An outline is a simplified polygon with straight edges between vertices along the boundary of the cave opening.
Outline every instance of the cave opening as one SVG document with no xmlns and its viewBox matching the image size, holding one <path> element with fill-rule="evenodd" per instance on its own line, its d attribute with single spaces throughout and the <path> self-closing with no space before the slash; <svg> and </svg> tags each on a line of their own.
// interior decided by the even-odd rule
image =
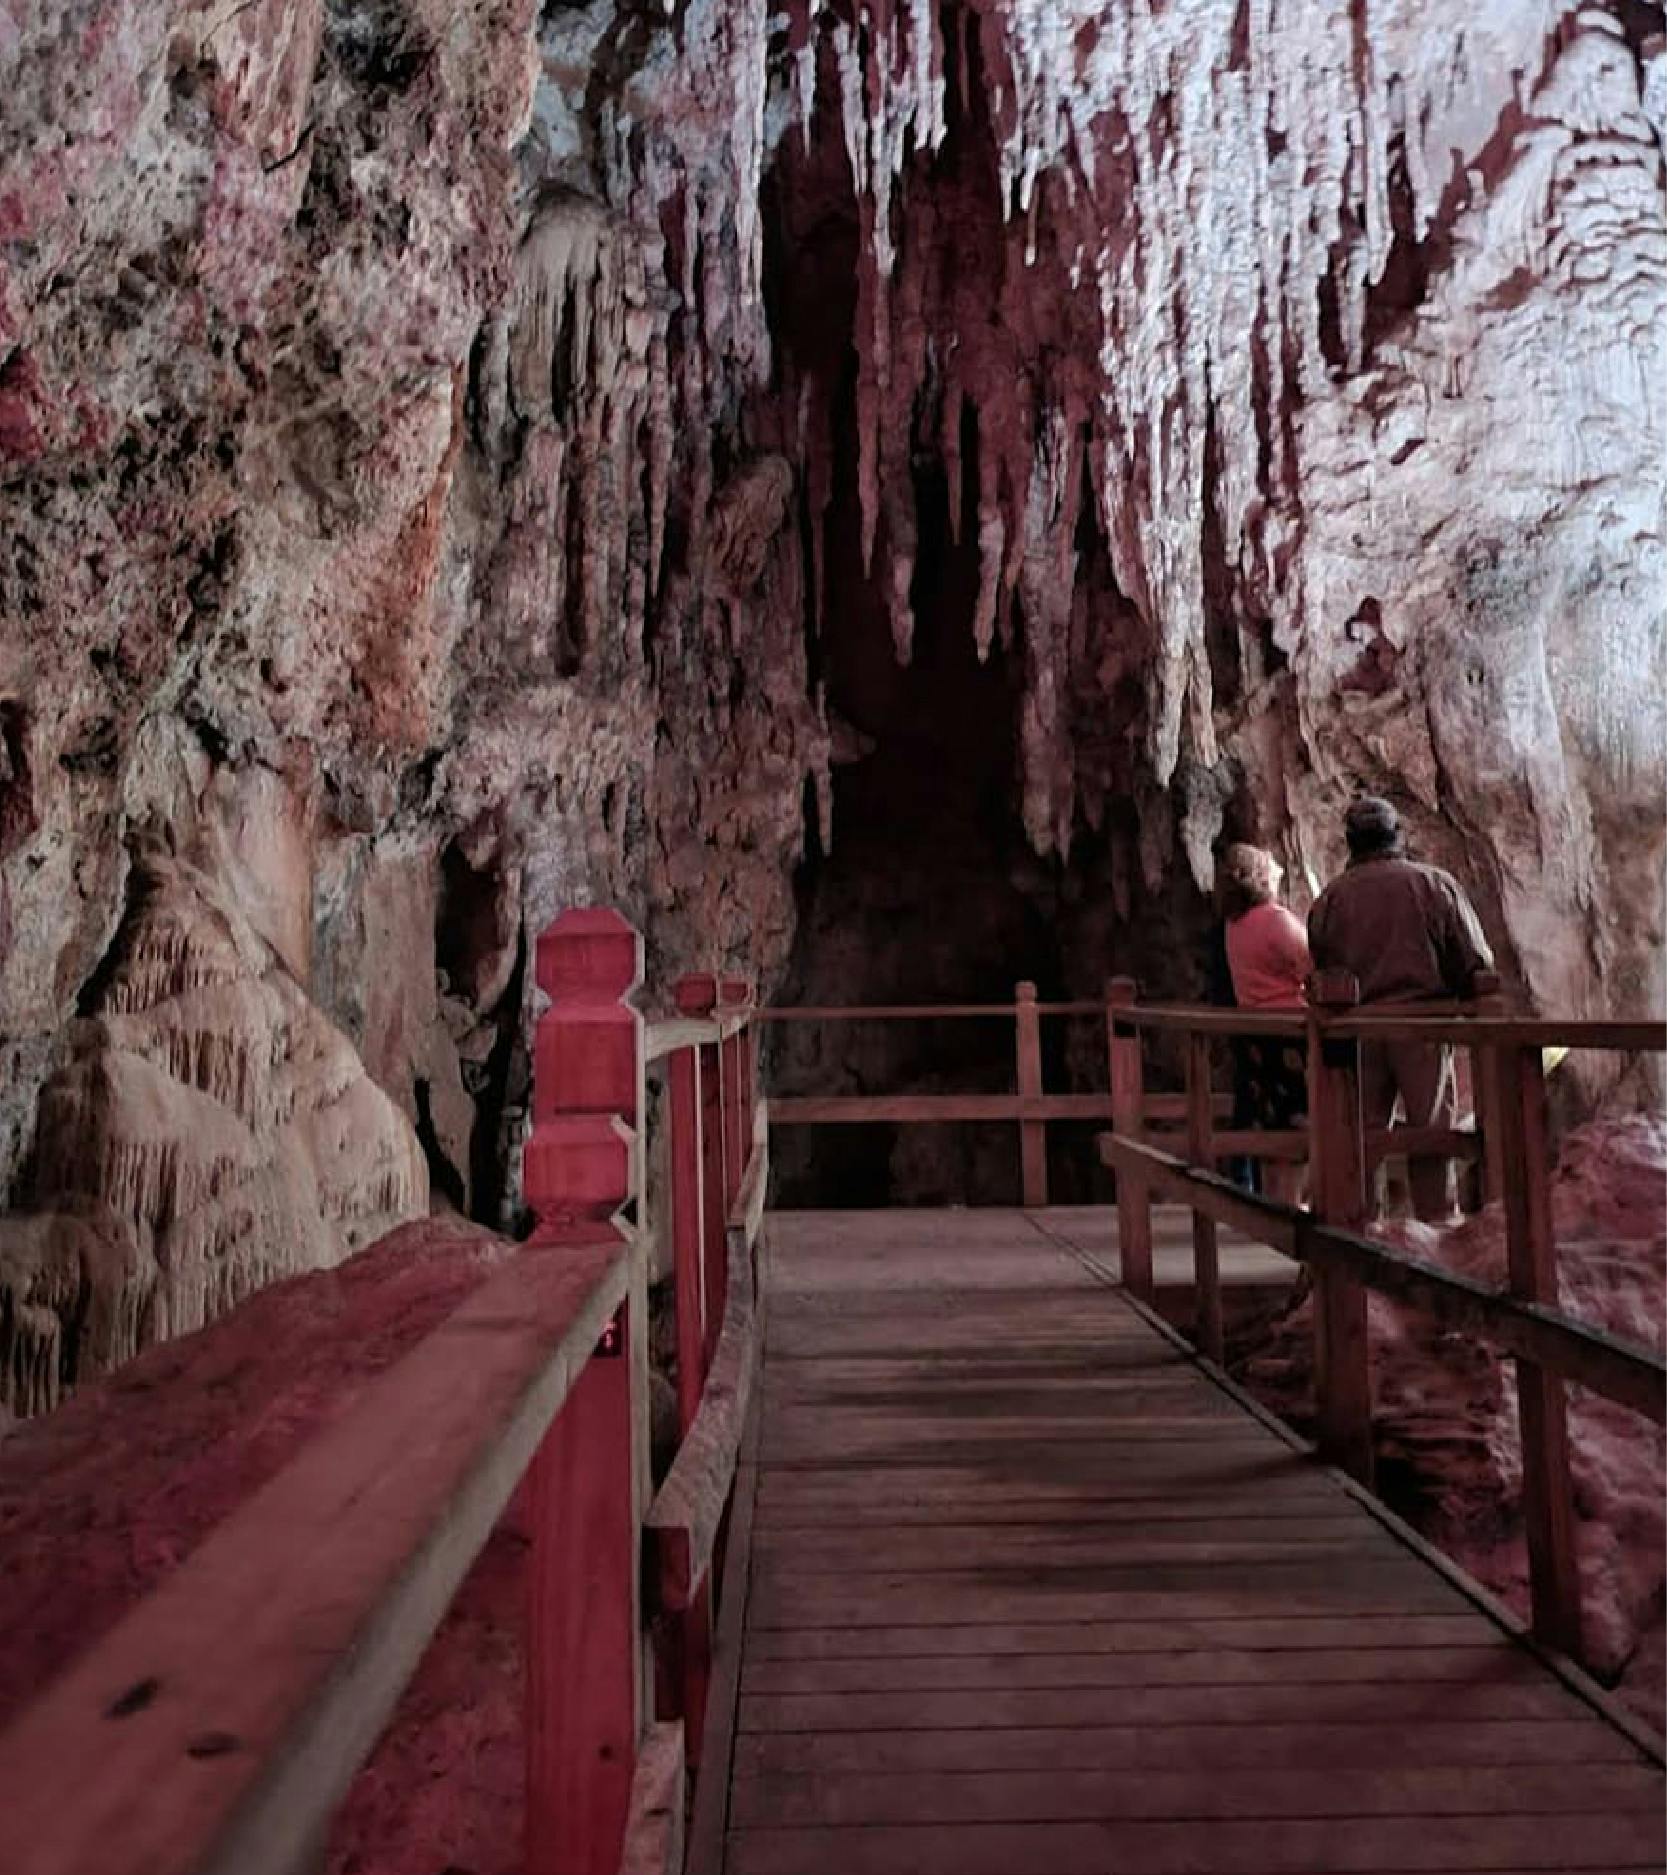
<svg viewBox="0 0 1667 1875">
<path fill-rule="evenodd" d="M 1030 852 L 1016 806 L 1017 729 L 1022 690 L 1021 647 L 996 644 L 981 662 L 971 630 L 979 579 L 976 513 L 951 516 L 951 483 L 937 452 L 918 451 L 912 473 L 918 544 L 910 595 L 915 630 L 908 662 L 899 661 L 882 587 L 863 569 L 853 371 L 843 388 L 826 533 L 819 653 L 842 755 L 833 772 L 833 849 L 812 843 L 798 880 L 799 918 L 794 954 L 777 1000 L 790 1005 L 1013 1003 L 1016 982 L 1034 980 L 1044 1001 L 1063 995 L 1064 977 L 1049 869 Z M 782 1129 L 774 1146 L 782 1204 L 1017 1203 L 1018 1131 L 1011 1125 L 843 1125 Z M 779 1094 L 1000 1092 L 1014 1087 L 1014 1027 L 1010 1018 L 793 1025 L 773 1041 L 770 1082 Z M 1062 1039 L 1046 1024 L 1044 1073 L 1052 1087 L 1062 1086 Z M 963 435 L 967 490 L 976 487 L 977 426 L 969 414 Z"/>
</svg>

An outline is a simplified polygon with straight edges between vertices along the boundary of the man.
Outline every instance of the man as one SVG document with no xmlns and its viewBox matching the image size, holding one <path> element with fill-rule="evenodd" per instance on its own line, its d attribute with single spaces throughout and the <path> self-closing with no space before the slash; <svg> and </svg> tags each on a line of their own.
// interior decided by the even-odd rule
<svg viewBox="0 0 1667 1875">
<path fill-rule="evenodd" d="M 1309 915 L 1309 941 L 1316 969 L 1345 968 L 1358 978 L 1363 1006 L 1469 997 L 1477 971 L 1492 968 L 1492 956 L 1475 913 L 1459 884 L 1447 872 L 1408 859 L 1396 810 L 1385 800 L 1366 796 L 1351 804 L 1345 819 L 1349 866 L 1317 899 Z M 1392 1042 L 1361 1045 L 1362 1116 L 1368 1129 L 1386 1127 L 1399 1095 L 1406 1126 L 1451 1128 L 1458 1109 L 1452 1052 L 1447 1046 Z M 1447 1158 L 1409 1155 L 1408 1176 L 1414 1210 L 1420 1219 L 1439 1221 L 1450 1215 Z"/>
</svg>

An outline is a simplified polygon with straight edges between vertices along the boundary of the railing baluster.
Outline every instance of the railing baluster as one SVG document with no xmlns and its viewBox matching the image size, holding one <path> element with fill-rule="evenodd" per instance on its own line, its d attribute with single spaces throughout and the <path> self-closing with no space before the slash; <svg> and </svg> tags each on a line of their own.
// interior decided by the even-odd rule
<svg viewBox="0 0 1667 1875">
<path fill-rule="evenodd" d="M 639 1535 L 648 1479 L 646 1428 L 633 1403 L 646 1403 L 646 1287 L 641 1249 L 634 1257 L 628 1299 L 546 1435 L 529 1470 L 527 1498 L 531 1536 L 527 1606 L 526 1867 L 529 1875 L 615 1875 L 626 1828 L 642 1713 Z M 525 1159 L 525 1195 L 538 1220 L 529 1254 L 560 1255 L 562 1244 L 591 1243 L 616 1230 L 611 1221 L 631 1195 L 641 1163 L 637 1142 L 643 1083 L 642 1024 L 627 1000 L 641 978 L 642 940 L 617 913 L 598 910 L 564 914 L 539 940 L 536 975 L 551 1004 L 537 1026 L 533 1129 Z"/>
<path fill-rule="evenodd" d="M 685 1437 L 700 1405 L 704 1364 L 704 1323 L 703 1240 L 705 1211 L 700 1049 L 694 1045 L 673 1050 L 668 1065 L 671 1207 L 678 1362 L 679 1432 Z"/>
<path fill-rule="evenodd" d="M 1516 1369 L 1523 1466 L 1523 1510 L 1529 1554 L 1534 1632 L 1544 1643 L 1578 1659 L 1582 1643 L 1581 1597 L 1573 1501 L 1565 1385 L 1560 1376 L 1534 1363 L 1518 1359 Z M 1499 1098 L 1494 1117 L 1499 1134 L 1506 1225 L 1509 1287 L 1512 1296 L 1557 1310 L 1559 1299 L 1549 1188 L 1550 1159 L 1543 1066 L 1539 1047 L 1518 1046 L 1499 1050 Z"/>
<path fill-rule="evenodd" d="M 1330 1038 L 1324 1033 L 1325 1016 L 1353 1010 L 1359 1002 L 1359 985 L 1350 972 L 1319 971 L 1310 984 L 1309 1096 L 1315 1214 L 1324 1222 L 1350 1230 L 1364 1223 L 1368 1209 L 1358 1044 Z M 1319 1442 L 1323 1455 L 1365 1483 L 1372 1479 L 1371 1378 L 1366 1291 L 1360 1284 L 1335 1268 L 1321 1268 L 1315 1275 L 1316 1381 Z"/>
<path fill-rule="evenodd" d="M 1144 1135 L 1144 1109 L 1142 1041 L 1139 1031 L 1127 1022 L 1119 1024 L 1118 1011 L 1133 1009 L 1138 999 L 1138 986 L 1134 978 L 1121 977 L 1110 980 L 1106 992 L 1110 1088 L 1115 1132 L 1138 1142 Z M 1121 1280 L 1132 1294 L 1150 1303 L 1154 1297 L 1150 1197 L 1146 1182 L 1131 1172 L 1120 1171 L 1117 1178 L 1117 1207 Z"/>
<path fill-rule="evenodd" d="M 725 1232 L 727 1217 L 725 1119 L 722 1078 L 722 1048 L 710 1042 L 699 1047 L 703 1179 L 702 1281 L 704 1302 L 701 1377 L 703 1384 L 721 1328 L 726 1281 Z M 683 976 L 674 988 L 675 1004 L 681 1014 L 702 1017 L 710 1016 L 718 1003 L 718 983 L 710 972 Z"/>
<path fill-rule="evenodd" d="M 752 1116 L 747 1087 L 747 1032 L 743 1026 L 722 1043 L 725 1117 L 725 1213 L 734 1203 L 744 1177 L 751 1142 Z M 731 1009 L 751 1003 L 752 985 L 744 978 L 726 977 L 720 981 L 719 1004 Z"/>
<path fill-rule="evenodd" d="M 1224 1359 L 1224 1334 L 1216 1223 L 1202 1211 L 1194 1208 L 1192 1219 L 1195 1291 L 1195 1335 L 1200 1350 L 1219 1365 Z M 1197 1170 L 1213 1171 L 1212 1044 L 1207 1033 L 1188 1036 L 1186 1075 L 1188 1157 Z"/>
<path fill-rule="evenodd" d="M 1036 983 L 1023 980 L 1016 985 L 1016 1054 L 1018 1090 L 1021 1098 L 1039 1098 L 1044 1091 Z M 1022 1202 L 1026 1209 L 1044 1208 L 1048 1203 L 1046 1140 L 1046 1123 L 1040 1119 L 1020 1119 Z"/>
<path fill-rule="evenodd" d="M 1500 1051 L 1494 1043 L 1473 1044 L 1470 1052 L 1474 1117 L 1480 1141 L 1481 1161 L 1473 1175 L 1484 1202 L 1496 1202 L 1504 1196 L 1505 1184 L 1499 1116 L 1502 1089 L 1500 1083 Z M 1505 1004 L 1497 972 L 1479 972 L 1473 985 L 1477 1016 L 1494 1017 L 1505 1015 Z"/>
</svg>

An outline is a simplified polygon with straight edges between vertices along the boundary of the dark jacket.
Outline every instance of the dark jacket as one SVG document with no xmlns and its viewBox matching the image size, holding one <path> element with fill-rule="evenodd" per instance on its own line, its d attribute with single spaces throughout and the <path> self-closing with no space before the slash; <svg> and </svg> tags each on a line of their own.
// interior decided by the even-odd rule
<svg viewBox="0 0 1667 1875">
<path fill-rule="evenodd" d="M 1445 871 L 1395 855 L 1357 860 L 1320 895 L 1309 915 L 1309 943 L 1316 969 L 1345 968 L 1359 979 L 1363 1004 L 1469 996 L 1476 971 L 1492 968 L 1492 955 L 1476 915 L 1459 884 Z"/>
</svg>

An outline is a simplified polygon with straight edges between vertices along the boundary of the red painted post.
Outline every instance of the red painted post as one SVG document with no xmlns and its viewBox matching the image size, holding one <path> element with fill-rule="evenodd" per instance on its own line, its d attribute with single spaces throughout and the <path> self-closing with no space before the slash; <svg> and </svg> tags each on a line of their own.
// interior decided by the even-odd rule
<svg viewBox="0 0 1667 1875">
<path fill-rule="evenodd" d="M 1358 1229 L 1367 1219 L 1367 1187 L 1358 1044 L 1326 1037 L 1325 1017 L 1354 1010 L 1359 1002 L 1359 984 L 1350 972 L 1329 970 L 1316 973 L 1309 986 L 1308 1056 L 1315 1216 L 1321 1221 L 1346 1229 Z M 1369 1485 L 1372 1477 L 1371 1381 L 1366 1290 L 1341 1271 L 1321 1267 L 1315 1273 L 1316 1378 L 1319 1443 L 1323 1456 Z"/>
<path fill-rule="evenodd" d="M 1216 1221 L 1195 1209 L 1192 1218 L 1195 1290 L 1195 1337 L 1201 1353 L 1219 1365 L 1224 1361 L 1224 1331 Z M 1214 1171 L 1212 1053 L 1209 1035 L 1189 1033 L 1187 1040 L 1186 1087 L 1188 1158 L 1195 1170 Z"/>
<path fill-rule="evenodd" d="M 1582 1610 L 1565 1389 L 1561 1376 L 1537 1364 L 1518 1359 L 1516 1369 L 1523 1467 L 1523 1514 L 1529 1552 L 1533 1629 L 1540 1641 L 1578 1660 L 1582 1646 Z M 1537 1046 L 1499 1050 L 1498 1102 L 1494 1115 L 1500 1142 L 1510 1294 L 1525 1301 L 1556 1309 L 1559 1299 L 1549 1185 L 1551 1160 L 1542 1057 Z"/>
<path fill-rule="evenodd" d="M 725 1138 L 721 1046 L 715 1043 L 699 1045 L 699 1074 L 701 1110 L 703 1228 L 702 1232 L 703 1346 L 701 1369 L 702 1384 L 720 1333 L 727 1288 L 726 1231 L 727 1218 Z M 711 1017 L 718 1000 L 718 980 L 710 973 L 694 973 L 681 978 L 673 990 L 676 1007 L 684 1016 Z"/>
<path fill-rule="evenodd" d="M 1039 1099 L 1044 1093 L 1036 983 L 1023 980 L 1016 985 L 1016 1058 L 1018 1091 L 1021 1098 Z M 1045 1122 L 1040 1119 L 1020 1119 L 1022 1201 L 1026 1209 L 1045 1208 L 1048 1202 Z"/>
<path fill-rule="evenodd" d="M 1144 1133 L 1142 1044 L 1139 1031 L 1126 1021 L 1119 1023 L 1119 1011 L 1132 1010 L 1138 1001 L 1138 987 L 1133 977 L 1112 978 L 1106 987 L 1109 1069 L 1114 1131 L 1121 1136 L 1138 1141 Z M 1120 1171 L 1116 1182 L 1121 1281 L 1132 1294 L 1149 1303 L 1155 1297 L 1149 1188 L 1131 1172 Z"/>
<path fill-rule="evenodd" d="M 637 1257 L 627 1304 L 573 1388 L 529 1468 L 526 1496 L 531 1534 L 527 1617 L 526 1860 L 527 1875 L 614 1875 L 623 1844 L 642 1713 L 639 1559 L 642 1494 L 647 1485 L 645 1275 Z M 551 1002 L 535 1034 L 534 1126 L 524 1160 L 525 1193 L 538 1221 L 525 1255 L 562 1255 L 562 1245 L 615 1232 L 612 1220 L 633 1191 L 643 1079 L 642 1019 L 626 1000 L 641 979 L 642 940 L 616 912 L 591 910 L 566 913 L 539 939 L 536 977 Z"/>
</svg>

